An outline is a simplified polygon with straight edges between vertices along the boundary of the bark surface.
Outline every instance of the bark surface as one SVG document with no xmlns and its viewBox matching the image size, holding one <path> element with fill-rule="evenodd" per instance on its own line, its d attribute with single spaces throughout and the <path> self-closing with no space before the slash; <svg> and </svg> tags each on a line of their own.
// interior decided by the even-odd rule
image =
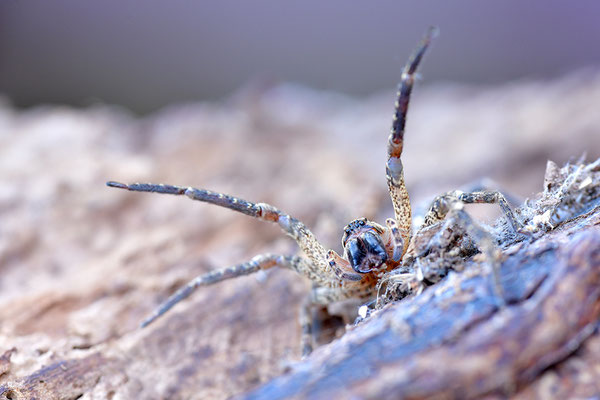
<svg viewBox="0 0 600 400">
<path fill-rule="evenodd" d="M 152 182 L 201 187 L 271 204 L 302 220 L 328 246 L 338 251 L 343 226 L 360 215 L 382 222 L 393 214 L 385 183 L 385 147 L 393 110 L 394 92 L 358 101 L 283 85 L 240 92 L 225 104 L 191 104 L 172 108 L 142 119 L 103 105 L 79 110 L 53 106 L 17 111 L 4 101 L 0 108 L 0 399 L 195 399 L 262 396 L 395 398 L 428 396 L 473 397 L 488 394 L 521 398 L 586 397 L 599 392 L 600 338 L 595 331 L 598 309 L 598 209 L 585 210 L 576 220 L 563 222 L 534 240 L 507 249 L 502 272 L 512 303 L 500 311 L 490 295 L 490 282 L 466 261 L 461 273 L 453 273 L 418 296 L 390 305 L 299 363 L 300 330 L 297 311 L 310 285 L 288 271 L 275 270 L 203 288 L 146 329 L 138 329 L 139 323 L 180 286 L 200 273 L 245 261 L 262 252 L 294 254 L 298 248 L 276 226 L 183 198 L 116 191 L 103 185 L 108 180 Z M 420 215 L 433 196 L 487 176 L 518 195 L 529 198 L 542 191 L 547 158 L 561 164 L 587 150 L 589 159 L 600 157 L 600 75 L 578 74 L 553 82 L 526 82 L 492 89 L 416 87 L 407 125 L 403 164 L 415 214 Z M 472 215 L 492 221 L 498 213 L 493 205 L 467 208 Z"/>
</svg>

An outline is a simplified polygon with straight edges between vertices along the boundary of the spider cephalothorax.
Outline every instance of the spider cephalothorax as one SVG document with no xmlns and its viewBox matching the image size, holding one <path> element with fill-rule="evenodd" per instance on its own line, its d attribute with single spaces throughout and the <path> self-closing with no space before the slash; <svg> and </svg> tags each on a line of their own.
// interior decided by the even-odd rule
<svg viewBox="0 0 600 400">
<path fill-rule="evenodd" d="M 146 326 L 189 295 L 197 288 L 235 277 L 278 266 L 293 270 L 313 281 L 313 290 L 301 310 L 302 338 L 302 355 L 308 355 L 312 349 L 310 308 L 315 305 L 326 305 L 340 300 L 351 299 L 371 300 L 376 296 L 378 283 L 384 273 L 389 272 L 400 265 L 411 240 L 411 207 L 404 180 L 404 170 L 401 159 L 407 111 L 417 68 L 436 30 L 430 29 L 415 51 L 402 71 L 401 82 L 398 89 L 391 131 L 388 138 L 386 172 L 388 187 L 394 210 L 394 218 L 387 219 L 385 227 L 364 218 L 356 219 L 346 226 L 342 241 L 344 249 L 343 256 L 325 248 L 301 221 L 268 204 L 253 202 L 209 190 L 170 185 L 108 182 L 108 186 L 132 191 L 153 192 L 175 195 L 186 195 L 192 199 L 224 207 L 266 221 L 276 223 L 297 243 L 305 256 L 296 256 L 267 254 L 259 255 L 246 262 L 199 276 L 179 290 L 157 309 L 141 326 Z M 431 211 L 426 215 L 424 226 L 429 226 L 446 217 L 454 217 L 463 224 L 470 224 L 469 217 L 457 203 L 499 203 L 514 228 L 517 223 L 503 196 L 497 192 L 482 192 L 466 193 L 451 192 L 437 199 Z M 476 239 L 486 243 L 486 254 L 492 257 L 491 243 L 480 230 L 472 228 L 467 232 Z"/>
<path fill-rule="evenodd" d="M 353 270 L 359 273 L 367 273 L 381 268 L 388 260 L 388 255 L 382 235 L 385 233 L 385 229 L 380 225 L 366 220 L 366 218 L 361 218 L 351 222 L 346 226 L 342 240 L 342 244 L 345 250 L 345 255 Z"/>
</svg>

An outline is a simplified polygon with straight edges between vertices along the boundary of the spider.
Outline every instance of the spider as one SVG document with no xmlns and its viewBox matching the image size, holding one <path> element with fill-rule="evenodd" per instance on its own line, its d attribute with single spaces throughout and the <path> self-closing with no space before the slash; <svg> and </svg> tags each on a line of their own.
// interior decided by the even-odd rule
<svg viewBox="0 0 600 400">
<path fill-rule="evenodd" d="M 310 313 L 313 306 L 326 305 L 347 299 L 371 300 L 376 297 L 379 283 L 383 276 L 399 267 L 409 251 L 409 244 L 420 232 L 452 215 L 464 226 L 470 227 L 467 231 L 479 244 L 483 251 L 493 259 L 493 243 L 485 233 L 475 225 L 461 207 L 463 203 L 499 203 L 513 229 L 517 230 L 518 224 L 504 196 L 499 191 L 478 191 L 470 193 L 455 191 L 437 197 L 425 217 L 423 225 L 415 236 L 411 235 L 411 205 L 405 184 L 401 159 L 407 111 L 411 94 L 416 77 L 416 70 L 438 29 L 431 27 L 410 57 L 402 72 L 387 149 L 386 178 L 395 216 L 386 220 L 385 226 L 364 218 L 355 219 L 344 228 L 342 239 L 343 255 L 327 249 L 318 241 L 313 233 L 299 220 L 269 204 L 252 202 L 228 195 L 203 189 L 162 184 L 140 183 L 127 184 L 111 181 L 107 182 L 107 186 L 132 191 L 184 195 L 192 199 L 224 207 L 265 221 L 277 223 L 285 233 L 296 241 L 305 256 L 267 254 L 257 255 L 249 261 L 227 268 L 216 270 L 197 277 L 181 288 L 154 311 L 140 326 L 145 327 L 195 291 L 198 287 L 210 285 L 228 279 L 275 267 L 289 268 L 313 282 L 313 289 L 301 307 L 300 322 L 302 327 L 301 350 L 303 358 L 312 352 L 312 323 Z"/>
</svg>

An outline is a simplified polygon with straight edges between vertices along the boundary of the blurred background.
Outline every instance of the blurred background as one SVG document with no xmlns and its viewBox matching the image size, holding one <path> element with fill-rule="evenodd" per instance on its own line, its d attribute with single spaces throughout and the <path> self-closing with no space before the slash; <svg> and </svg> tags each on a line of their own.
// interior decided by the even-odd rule
<svg viewBox="0 0 600 400">
<path fill-rule="evenodd" d="M 312 87 L 360 96 L 391 88 L 398 80 L 400 69 L 407 55 L 429 25 L 440 26 L 441 35 L 422 70 L 427 84 L 448 81 L 486 85 L 528 78 L 555 78 L 571 71 L 600 65 L 600 52 L 596 50 L 600 35 L 600 3 L 591 0 L 528 2 L 519 1 L 485 2 L 474 0 L 416 2 L 408 1 L 347 2 L 342 0 L 289 2 L 274 0 L 247 1 L 115 0 L 96 1 L 60 0 L 45 2 L 2 0 L 0 4 L 0 91 L 19 107 L 28 107 L 42 103 L 56 103 L 83 106 L 99 102 L 121 105 L 138 113 L 148 113 L 171 103 L 223 98 L 249 82 L 264 81 L 298 82 Z"/>
</svg>

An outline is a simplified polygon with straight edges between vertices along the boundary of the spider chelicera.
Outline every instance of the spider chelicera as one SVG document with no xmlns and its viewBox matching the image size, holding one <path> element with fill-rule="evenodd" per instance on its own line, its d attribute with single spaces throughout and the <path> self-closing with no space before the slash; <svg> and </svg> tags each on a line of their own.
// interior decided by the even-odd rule
<svg viewBox="0 0 600 400">
<path fill-rule="evenodd" d="M 354 298 L 366 301 L 373 299 L 377 294 L 378 283 L 385 274 L 399 267 L 408 251 L 411 237 L 411 205 L 405 184 L 401 159 L 407 111 L 417 69 L 436 32 L 436 28 L 431 27 L 409 59 L 402 72 L 387 150 L 386 176 L 394 211 L 394 218 L 386 219 L 385 226 L 363 218 L 355 219 L 345 227 L 342 239 L 343 255 L 326 249 L 302 222 L 269 204 L 252 202 L 228 195 L 203 189 L 162 184 L 136 183 L 129 185 L 113 181 L 107 182 L 108 186 L 132 191 L 161 193 L 175 195 L 184 195 L 192 199 L 217 205 L 260 219 L 279 224 L 283 231 L 295 240 L 303 252 L 303 256 L 264 254 L 256 256 L 249 261 L 230 267 L 213 271 L 195 278 L 165 301 L 141 326 L 146 326 L 162 315 L 180 301 L 186 298 L 198 287 L 209 285 L 228 279 L 275 267 L 284 267 L 295 271 L 312 281 L 313 288 L 302 308 L 300 315 L 302 330 L 302 355 L 306 357 L 312 350 L 312 332 L 311 307 Z M 422 226 L 416 234 L 451 215 L 467 226 L 475 226 L 461 207 L 463 203 L 499 203 L 511 227 L 516 231 L 518 223 L 503 195 L 496 191 L 459 192 L 455 191 L 437 197 L 426 215 Z M 473 228 L 465 230 L 477 241 L 482 252 L 494 258 L 493 244 L 481 229 Z"/>
</svg>

